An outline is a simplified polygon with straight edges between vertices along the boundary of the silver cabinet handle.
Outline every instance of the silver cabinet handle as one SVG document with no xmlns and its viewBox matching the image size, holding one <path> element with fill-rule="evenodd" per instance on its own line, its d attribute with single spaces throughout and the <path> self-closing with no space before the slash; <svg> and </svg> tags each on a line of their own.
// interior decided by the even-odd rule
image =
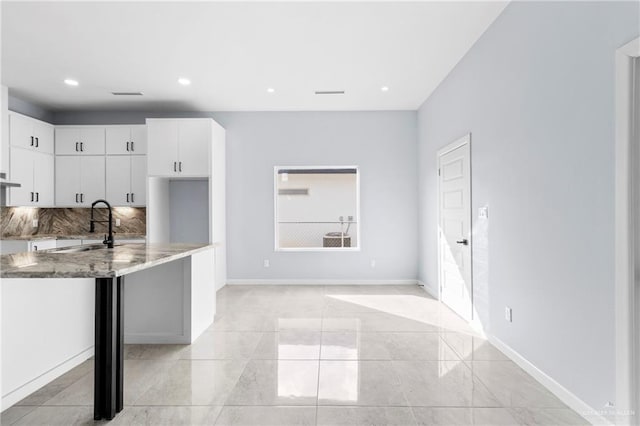
<svg viewBox="0 0 640 426">
<path fill-rule="evenodd" d="M 34 192 L 29 193 L 31 194 L 31 202 L 35 201 L 34 200 Z"/>
<path fill-rule="evenodd" d="M 126 196 L 126 200 L 128 204 L 129 201 L 129 197 L 130 199 L 129 195 L 131 194 L 127 193 Z"/>
<path fill-rule="evenodd" d="M 131 202 L 134 203 L 134 193 L 131 193 Z"/>
<path fill-rule="evenodd" d="M 79 142 L 76 142 L 75 145 L 75 151 L 78 152 L 79 150 Z"/>
<path fill-rule="evenodd" d="M 30 146 L 34 146 L 34 138 L 35 137 L 31 136 L 31 141 Z"/>
<path fill-rule="evenodd" d="M 39 202 L 39 192 L 36 192 L 36 200 L 34 201 Z"/>
<path fill-rule="evenodd" d="M 80 142 L 80 151 L 84 152 L 83 142 Z"/>
<path fill-rule="evenodd" d="M 80 202 L 83 203 L 84 201 L 84 194 L 82 193 L 80 193 Z"/>
<path fill-rule="evenodd" d="M 135 151 L 134 146 L 134 141 L 131 141 L 131 150 L 132 152 Z"/>
<path fill-rule="evenodd" d="M 130 151 L 129 146 L 130 142 L 128 140 L 126 143 L 126 149 L 128 153 Z"/>
<path fill-rule="evenodd" d="M 36 148 L 39 147 L 39 139 L 37 136 L 35 139 L 35 146 Z"/>
<path fill-rule="evenodd" d="M 182 172 L 182 162 L 179 162 L 179 172 Z"/>
<path fill-rule="evenodd" d="M 177 170 L 177 162 L 174 162 L 173 165 L 174 167 L 173 168 L 175 173 Z"/>
<path fill-rule="evenodd" d="M 75 196 L 75 202 L 78 203 L 78 195 L 80 194 L 76 193 Z"/>
</svg>

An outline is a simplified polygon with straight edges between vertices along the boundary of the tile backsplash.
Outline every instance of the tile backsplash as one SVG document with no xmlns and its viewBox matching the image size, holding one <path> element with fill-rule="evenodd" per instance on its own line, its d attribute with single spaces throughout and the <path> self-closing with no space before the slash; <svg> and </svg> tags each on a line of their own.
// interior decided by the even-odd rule
<svg viewBox="0 0 640 426">
<path fill-rule="evenodd" d="M 1 207 L 0 212 L 0 233 L 2 238 L 6 239 L 12 236 L 24 236 L 48 234 L 61 235 L 81 235 L 89 232 L 91 208 L 48 208 L 26 207 Z M 119 233 L 146 234 L 146 208 L 122 207 L 113 207 L 114 232 Z M 108 210 L 104 208 L 97 208 L 94 213 L 96 219 L 107 219 Z M 107 223 L 98 223 L 96 227 L 96 233 L 105 233 L 107 229 Z M 120 227 L 115 227 L 115 219 L 120 219 Z M 33 222 L 38 219 L 38 226 L 33 228 Z"/>
</svg>

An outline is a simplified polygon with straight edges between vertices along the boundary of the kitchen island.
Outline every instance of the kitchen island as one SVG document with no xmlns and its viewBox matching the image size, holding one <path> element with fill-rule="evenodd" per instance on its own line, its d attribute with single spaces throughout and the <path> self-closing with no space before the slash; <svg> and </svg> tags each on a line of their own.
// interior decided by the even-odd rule
<svg viewBox="0 0 640 426">
<path fill-rule="evenodd" d="M 213 321 L 215 310 L 215 245 L 193 244 L 121 244 L 111 249 L 101 245 L 73 247 L 0 256 L 0 268 L 2 304 L 2 409 L 6 408 L 95 354 L 94 417 L 110 419 L 123 408 L 123 343 L 192 343 Z"/>
</svg>

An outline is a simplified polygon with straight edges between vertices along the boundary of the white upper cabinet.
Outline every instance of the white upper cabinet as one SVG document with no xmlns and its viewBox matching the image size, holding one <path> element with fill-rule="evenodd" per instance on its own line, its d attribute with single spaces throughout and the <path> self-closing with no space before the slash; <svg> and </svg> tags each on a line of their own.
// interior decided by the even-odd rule
<svg viewBox="0 0 640 426">
<path fill-rule="evenodd" d="M 201 120 L 181 120 L 179 123 L 179 141 L 178 148 L 179 174 L 191 176 L 207 176 L 210 172 L 210 152 L 212 141 L 212 125 L 211 120 L 207 119 Z"/>
<path fill-rule="evenodd" d="M 58 155 L 101 155 L 105 154 L 105 128 L 96 126 L 86 126 L 84 127 L 56 127 L 55 132 L 55 153 Z"/>
<path fill-rule="evenodd" d="M 212 126 L 214 122 L 210 119 L 147 119 L 148 143 L 148 167 L 149 176 L 190 177 L 204 177 L 210 174 L 211 149 L 213 133 Z"/>
<path fill-rule="evenodd" d="M 106 199 L 114 206 L 144 206 L 146 203 L 146 157 L 142 156 L 114 156 L 106 157 Z"/>
<path fill-rule="evenodd" d="M 106 153 L 109 155 L 142 155 L 146 154 L 147 149 L 146 136 L 146 125 L 135 125 L 133 126 L 110 126 L 106 127 Z"/>
<path fill-rule="evenodd" d="M 21 184 L 21 187 L 14 188 L 10 188 L 10 197 L 9 204 L 12 206 L 34 206 L 49 207 L 54 205 L 54 186 L 53 182 L 54 170 L 54 158 L 52 155 L 15 147 L 11 147 L 10 151 L 11 169 L 11 180 Z"/>
<path fill-rule="evenodd" d="M 80 207 L 89 206 L 94 200 L 105 198 L 105 156 L 56 156 L 55 174 L 56 176 L 55 186 L 56 190 L 56 206 Z"/>
<path fill-rule="evenodd" d="M 40 152 L 49 154 L 53 154 L 54 150 L 54 126 L 49 124 L 17 113 L 11 112 L 9 116 L 10 145 Z"/>
</svg>

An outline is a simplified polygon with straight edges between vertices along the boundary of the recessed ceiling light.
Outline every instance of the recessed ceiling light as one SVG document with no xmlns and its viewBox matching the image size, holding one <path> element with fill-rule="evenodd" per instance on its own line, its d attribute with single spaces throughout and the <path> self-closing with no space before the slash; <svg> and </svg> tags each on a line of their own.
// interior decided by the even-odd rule
<svg viewBox="0 0 640 426">
<path fill-rule="evenodd" d="M 381 91 L 385 92 L 389 91 L 389 87 L 387 86 L 382 86 L 381 89 Z"/>
<path fill-rule="evenodd" d="M 267 92 L 270 93 L 274 93 L 275 91 L 275 89 L 270 87 L 268 89 L 267 87 Z"/>
<path fill-rule="evenodd" d="M 79 85 L 78 81 L 77 81 L 73 79 L 66 79 L 65 78 L 64 83 L 70 86 L 77 86 Z"/>
<path fill-rule="evenodd" d="M 191 81 L 189 79 L 185 78 L 179 78 L 178 81 L 179 84 L 186 86 L 191 84 Z"/>
</svg>

